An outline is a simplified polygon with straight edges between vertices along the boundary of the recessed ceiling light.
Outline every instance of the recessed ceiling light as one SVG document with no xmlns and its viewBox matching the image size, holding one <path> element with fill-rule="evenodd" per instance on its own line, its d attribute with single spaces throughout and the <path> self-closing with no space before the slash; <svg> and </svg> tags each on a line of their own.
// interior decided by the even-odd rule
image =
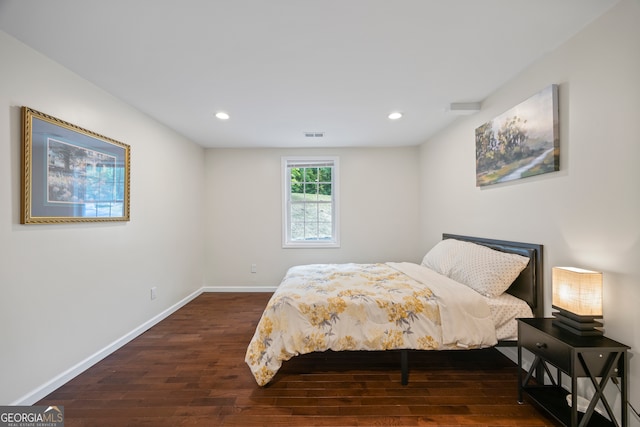
<svg viewBox="0 0 640 427">
<path fill-rule="evenodd" d="M 388 117 L 389 119 L 394 120 L 400 119 L 402 117 L 402 113 L 398 112 L 393 112 L 388 115 Z"/>
<path fill-rule="evenodd" d="M 224 112 L 217 112 L 215 115 L 218 119 L 223 120 L 228 120 L 230 117 L 228 113 Z"/>
</svg>

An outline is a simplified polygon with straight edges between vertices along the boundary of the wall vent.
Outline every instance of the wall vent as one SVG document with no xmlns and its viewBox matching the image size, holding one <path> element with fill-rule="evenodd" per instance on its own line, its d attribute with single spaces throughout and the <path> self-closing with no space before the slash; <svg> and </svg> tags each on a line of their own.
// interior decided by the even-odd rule
<svg viewBox="0 0 640 427">
<path fill-rule="evenodd" d="M 324 132 L 304 132 L 305 137 L 308 138 L 320 138 L 324 137 Z"/>
</svg>

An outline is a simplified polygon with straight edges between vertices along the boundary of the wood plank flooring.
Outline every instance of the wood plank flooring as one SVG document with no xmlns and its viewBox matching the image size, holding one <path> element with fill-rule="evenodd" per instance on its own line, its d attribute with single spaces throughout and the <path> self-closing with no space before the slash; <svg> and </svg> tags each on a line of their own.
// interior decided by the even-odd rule
<svg viewBox="0 0 640 427">
<path fill-rule="evenodd" d="M 529 403 L 517 404 L 517 366 L 494 349 L 444 352 L 409 352 L 410 382 L 408 386 L 400 385 L 399 352 L 326 352 L 299 356 L 285 363 L 268 387 L 258 387 L 244 361 L 246 348 L 270 294 L 262 293 L 205 293 L 160 323 L 37 403 L 41 405 L 63 405 L 65 412 L 65 426 L 109 427 L 132 426 L 172 427 L 177 426 L 506 426 L 556 426 L 555 422 Z"/>
</svg>

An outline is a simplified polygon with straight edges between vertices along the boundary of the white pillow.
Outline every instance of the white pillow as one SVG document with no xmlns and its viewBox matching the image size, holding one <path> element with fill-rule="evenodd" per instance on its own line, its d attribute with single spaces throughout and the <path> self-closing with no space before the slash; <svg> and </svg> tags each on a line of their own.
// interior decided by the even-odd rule
<svg viewBox="0 0 640 427">
<path fill-rule="evenodd" d="M 460 283 L 467 285 L 481 294 L 490 297 L 495 297 L 504 293 L 527 265 L 530 258 L 515 254 L 502 252 L 478 244 L 451 239 L 446 239 L 439 243 L 427 254 L 423 260 L 424 265 Z"/>
<path fill-rule="evenodd" d="M 422 261 L 422 265 L 427 267 L 445 276 L 449 276 L 450 272 L 454 265 L 456 257 L 461 247 L 461 241 L 453 239 L 446 239 L 437 243 L 425 256 Z"/>
</svg>

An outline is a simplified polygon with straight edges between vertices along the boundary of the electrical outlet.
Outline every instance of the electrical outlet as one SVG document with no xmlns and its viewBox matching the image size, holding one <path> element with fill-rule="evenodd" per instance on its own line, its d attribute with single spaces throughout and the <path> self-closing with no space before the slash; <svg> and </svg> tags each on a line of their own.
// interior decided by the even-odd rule
<svg viewBox="0 0 640 427">
<path fill-rule="evenodd" d="M 251 273 L 257 273 L 257 264 L 251 264 Z"/>
<path fill-rule="evenodd" d="M 151 288 L 150 296 L 151 300 L 153 300 L 157 298 L 157 287 L 155 286 Z"/>
</svg>

